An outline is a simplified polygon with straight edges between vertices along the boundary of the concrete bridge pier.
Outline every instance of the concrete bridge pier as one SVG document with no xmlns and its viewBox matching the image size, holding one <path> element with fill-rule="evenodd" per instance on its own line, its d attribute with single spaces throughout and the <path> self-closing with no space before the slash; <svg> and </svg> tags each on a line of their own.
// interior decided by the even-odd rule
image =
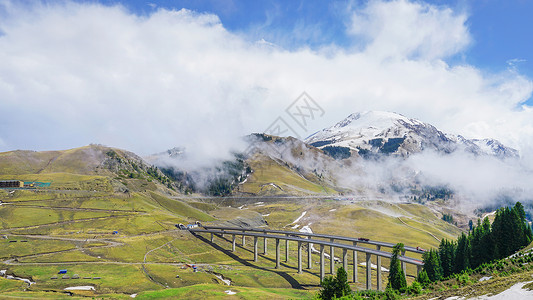
<svg viewBox="0 0 533 300">
<path fill-rule="evenodd" d="M 308 249 L 308 267 L 306 268 L 311 269 L 312 267 L 312 257 L 311 253 L 312 255 L 311 246 L 312 244 L 311 243 L 307 243 Z M 311 239 L 311 236 L 309 236 L 308 239 Z"/>
<path fill-rule="evenodd" d="M 257 262 L 258 260 L 258 237 L 256 236 L 254 236 L 254 262 Z"/>
<path fill-rule="evenodd" d="M 366 254 L 366 289 L 371 291 L 373 287 L 372 278 L 372 255 L 376 255 L 376 285 L 374 289 L 380 291 L 384 289 L 382 266 L 383 262 L 381 259 L 390 257 L 391 253 L 381 249 L 384 247 L 389 247 L 390 244 L 382 242 L 375 242 L 376 250 L 357 247 L 361 240 L 339 237 L 328 235 L 316 235 L 320 238 L 327 238 L 329 242 L 325 240 L 317 241 L 313 240 L 313 236 L 302 237 L 296 233 L 259 229 L 244 230 L 240 228 L 222 227 L 205 228 L 207 229 L 200 229 L 190 230 L 191 233 L 196 236 L 200 233 L 210 233 L 210 243 L 214 243 L 214 236 L 230 239 L 228 235 L 231 235 L 232 246 L 231 251 L 236 253 L 236 240 L 239 234 L 242 234 L 243 247 L 245 244 L 245 236 L 253 236 L 253 257 L 254 262 L 258 262 L 258 243 L 260 238 L 263 238 L 263 253 L 267 256 L 268 246 L 268 238 L 275 239 L 276 262 L 275 268 L 280 269 L 281 254 L 280 253 L 282 240 L 285 240 L 285 261 L 289 262 L 289 241 L 297 242 L 297 270 L 298 274 L 303 274 L 303 268 L 302 253 L 307 247 L 307 269 L 312 269 L 312 242 L 320 246 L 320 279 L 322 284 L 325 277 L 326 271 L 325 261 L 326 249 L 329 245 L 330 264 L 329 270 L 334 276 L 335 272 L 335 247 L 342 249 L 342 253 L 338 253 L 342 260 L 342 267 L 346 270 L 348 267 L 348 251 L 352 251 L 353 255 L 353 282 L 358 284 L 358 252 L 362 252 Z M 423 263 L 417 260 L 405 256 L 405 249 L 401 254 L 400 258 L 406 261 L 400 261 L 402 270 L 406 277 L 407 265 L 409 263 L 416 266 L 416 276 L 418 276 L 423 269 Z M 349 241 L 353 243 L 353 248 L 349 243 L 348 245 L 335 243 L 339 239 Z M 408 250 L 414 252 L 420 252 L 407 247 Z M 262 232 L 264 233 L 248 233 L 248 231 Z M 279 235 L 272 235 L 269 233 L 282 233 Z"/>
<path fill-rule="evenodd" d="M 289 240 L 287 240 L 289 239 L 285 240 L 285 262 L 288 262 L 289 260 Z M 290 234 L 286 234 L 287 238 L 289 235 Z"/>
<path fill-rule="evenodd" d="M 381 281 L 381 274 L 382 276 L 381 267 L 381 256 L 377 255 L 377 287 L 376 287 L 378 291 L 381 291 L 382 286 Z M 379 245 L 377 245 L 377 250 L 381 250 L 381 246 Z"/>
<path fill-rule="evenodd" d="M 280 267 L 280 242 L 279 238 L 276 238 L 276 267 L 274 268 L 279 269 Z"/>
<path fill-rule="evenodd" d="M 302 242 L 300 241 L 298 241 L 298 274 L 301 274 L 302 272 Z"/>
<path fill-rule="evenodd" d="M 334 247 L 332 246 L 330 246 L 330 274 L 334 275 Z M 330 242 L 334 243 L 334 239 L 330 239 Z"/>
<path fill-rule="evenodd" d="M 371 255 L 370 253 L 366 253 L 366 288 L 367 290 L 371 290 L 372 289 L 371 276 Z"/>
<path fill-rule="evenodd" d="M 358 279 L 358 272 L 357 274 L 358 268 L 358 262 L 357 251 L 354 250 L 353 253 L 353 282 L 356 283 L 357 283 Z M 353 242 L 353 245 L 356 246 L 357 246 L 357 242 Z"/>
<path fill-rule="evenodd" d="M 343 248 L 343 267 L 346 272 L 347 272 L 348 267 L 347 252 L 348 252 L 347 249 Z"/>
<path fill-rule="evenodd" d="M 243 231 L 242 240 L 242 244 L 243 248 L 245 245 L 245 234 L 244 236 L 245 231 Z"/>
<path fill-rule="evenodd" d="M 320 247 L 320 280 L 321 282 L 324 280 L 325 274 L 324 254 L 325 250 L 324 252 L 325 248 L 324 245 L 321 244 Z"/>
</svg>

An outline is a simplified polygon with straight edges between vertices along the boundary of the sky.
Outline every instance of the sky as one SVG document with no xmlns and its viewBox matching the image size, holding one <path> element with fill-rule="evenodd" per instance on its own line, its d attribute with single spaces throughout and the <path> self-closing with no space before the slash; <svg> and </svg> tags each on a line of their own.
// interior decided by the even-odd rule
<svg viewBox="0 0 533 300">
<path fill-rule="evenodd" d="M 289 129 L 285 133 L 303 138 L 325 127 L 331 126 L 354 112 L 370 110 L 392 111 L 433 124 L 441 130 L 471 138 L 495 138 L 533 157 L 533 27 L 533 20 L 526 15 L 533 10 L 533 2 L 524 0 L 388 1 L 116 1 L 20 1 L 0 0 L 0 151 L 65 149 L 96 143 L 123 148 L 145 156 L 181 145 L 201 157 L 225 157 L 232 148 L 243 147 L 241 137 L 252 132 L 264 132 L 281 125 Z M 304 102 L 315 107 L 313 118 L 299 119 L 294 113 Z"/>
</svg>

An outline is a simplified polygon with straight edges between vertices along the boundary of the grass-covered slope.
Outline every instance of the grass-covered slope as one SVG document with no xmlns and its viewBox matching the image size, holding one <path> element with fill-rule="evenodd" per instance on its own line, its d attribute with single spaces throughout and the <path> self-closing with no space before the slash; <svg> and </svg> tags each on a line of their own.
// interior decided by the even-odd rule
<svg viewBox="0 0 533 300">
<path fill-rule="evenodd" d="M 392 203 L 377 201 L 353 202 L 314 198 L 206 198 L 185 196 L 169 188 L 162 175 L 128 152 L 101 146 L 90 146 L 66 151 L 40 152 L 12 152 L 0 154 L 0 179 L 52 182 L 49 188 L 21 190 L 0 190 L 0 270 L 36 282 L 30 286 L 19 281 L 0 278 L 0 294 L 9 297 L 60 298 L 65 296 L 64 289 L 71 286 L 90 285 L 95 291 L 73 291 L 74 295 L 128 299 L 132 293 L 143 299 L 162 297 L 194 299 L 232 297 L 240 299 L 303 298 L 314 295 L 319 283 L 318 255 L 313 253 L 313 268 L 297 274 L 296 245 L 290 244 L 290 259 L 275 270 L 275 244 L 269 240 L 267 254 L 260 254 L 258 263 L 253 261 L 253 246 L 249 238 L 244 247 L 239 239 L 235 253 L 231 252 L 231 237 L 215 237 L 215 244 L 210 244 L 208 235 L 195 237 L 186 231 L 177 230 L 174 224 L 200 221 L 209 223 L 238 222 L 259 225 L 268 223 L 271 228 L 295 230 L 308 226 L 315 232 L 368 238 L 424 247 L 436 247 L 441 237 L 453 238 L 459 233 L 458 229 L 441 220 L 439 215 L 421 205 Z M 312 155 L 324 155 L 314 148 L 306 152 L 298 145 L 291 148 L 292 163 L 282 163 L 276 156 L 259 153 L 250 161 L 255 170 L 241 187 L 243 193 L 263 194 L 261 188 L 271 183 L 293 194 L 318 196 L 336 193 L 324 173 L 304 165 Z M 67 276 L 79 275 L 78 279 L 55 279 L 60 269 L 68 269 Z M 199 272 L 194 272 L 187 264 L 197 264 Z M 364 278 L 364 266 L 359 266 L 359 278 Z M 227 296 L 225 290 L 235 291 L 237 295 Z M 225 284 L 221 278 L 231 280 L 231 287 Z M 361 281 L 351 288 L 364 288 Z M 278 192 L 264 192 L 266 196 Z M 302 160 L 294 159 L 301 153 Z M 305 212 L 298 222 L 293 222 Z"/>
<path fill-rule="evenodd" d="M 238 187 L 237 192 L 256 195 L 333 195 L 338 193 L 329 170 L 325 165 L 334 164 L 335 160 L 327 155 L 323 151 L 308 145 L 292 137 L 285 138 L 262 134 L 250 136 L 252 148 L 247 161 L 253 171 L 248 177 L 246 181 Z"/>
</svg>

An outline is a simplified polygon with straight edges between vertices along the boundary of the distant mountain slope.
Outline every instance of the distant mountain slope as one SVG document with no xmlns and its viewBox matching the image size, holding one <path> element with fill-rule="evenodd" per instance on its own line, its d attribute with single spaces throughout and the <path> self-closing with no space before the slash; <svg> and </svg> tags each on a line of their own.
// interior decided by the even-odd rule
<svg viewBox="0 0 533 300">
<path fill-rule="evenodd" d="M 366 111 L 368 112 L 355 113 L 331 127 L 322 130 L 308 137 L 304 142 L 322 149 L 329 147 L 345 147 L 363 157 L 380 153 L 407 157 L 406 156 L 429 149 L 443 153 L 451 153 L 458 150 L 466 151 L 476 155 L 487 155 L 496 156 L 501 158 L 518 157 L 518 151 L 505 146 L 493 139 L 469 140 L 459 135 L 445 134 L 430 124 L 395 113 L 378 111 Z"/>
<path fill-rule="evenodd" d="M 116 172 L 117 169 L 111 161 L 119 159 L 123 161 L 129 160 L 142 165 L 143 163 L 141 158 L 131 152 L 99 145 L 91 145 L 67 150 L 55 151 L 35 151 L 19 150 L 0 153 L 0 174 L 21 174 L 52 173 L 62 172 L 87 175 L 92 175 L 109 172 Z"/>
<path fill-rule="evenodd" d="M 31 181 L 58 181 L 62 178 L 83 175 L 111 178 L 115 187 L 120 186 L 120 190 L 136 189 L 149 185 L 154 189 L 153 182 L 159 182 L 169 188 L 175 188 L 170 180 L 158 169 L 148 164 L 141 158 L 132 152 L 100 145 L 91 145 L 83 147 L 58 151 L 28 151 L 20 150 L 0 153 L 0 177 L 26 178 Z M 126 188 L 127 181 L 130 181 L 130 189 Z M 134 180 L 145 182 L 142 185 Z"/>
<path fill-rule="evenodd" d="M 249 137 L 252 151 L 249 152 L 246 159 L 252 170 L 246 181 L 240 184 L 238 191 L 258 195 L 284 194 L 289 195 L 307 195 L 316 194 L 320 195 L 337 194 L 334 180 L 330 173 L 337 163 L 323 152 L 318 149 L 292 137 L 280 137 L 263 134 L 256 134 Z"/>
<path fill-rule="evenodd" d="M 336 165 L 336 161 L 322 151 L 299 140 L 291 137 L 280 137 L 263 134 L 252 134 L 244 138 L 250 146 L 244 153 L 234 153 L 233 158 L 224 161 L 214 162 L 212 166 L 204 166 L 192 168 L 187 161 L 188 153 L 184 148 L 175 148 L 148 156 L 147 160 L 157 166 L 173 179 L 176 185 L 184 187 L 190 192 L 201 192 L 216 196 L 241 195 L 290 195 L 337 194 L 333 178 L 329 172 Z"/>
</svg>

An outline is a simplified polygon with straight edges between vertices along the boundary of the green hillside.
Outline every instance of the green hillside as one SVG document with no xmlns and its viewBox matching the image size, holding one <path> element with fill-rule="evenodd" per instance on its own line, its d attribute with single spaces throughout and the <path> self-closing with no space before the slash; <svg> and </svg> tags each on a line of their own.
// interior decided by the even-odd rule
<svg viewBox="0 0 533 300">
<path fill-rule="evenodd" d="M 183 195 L 159 173 L 133 154 L 125 151 L 95 145 L 64 151 L 42 152 L 19 151 L 0 153 L 0 180 L 13 179 L 28 181 L 51 182 L 50 187 L 19 190 L 0 190 L 0 269 L 12 275 L 29 279 L 35 283 L 30 286 L 19 281 L 0 278 L 0 294 L 11 297 L 62 298 L 67 287 L 88 285 L 94 287 L 95 291 L 71 291 L 76 296 L 93 296 L 125 299 L 136 293 L 141 300 L 160 297 L 215 298 L 227 297 L 226 290 L 238 293 L 232 297 L 242 299 L 293 298 L 310 298 L 318 289 L 319 277 L 317 265 L 301 274 L 297 274 L 296 245 L 290 247 L 291 260 L 274 270 L 274 243 L 268 243 L 268 255 L 260 254 L 258 262 L 253 262 L 253 247 L 249 241 L 244 248 L 239 242 L 235 253 L 230 252 L 231 239 L 216 237 L 215 244 L 209 243 L 208 237 L 197 237 L 176 228 L 174 224 L 198 222 L 217 224 L 232 224 L 236 222 L 261 225 L 267 222 L 270 228 L 297 230 L 307 225 L 315 232 L 368 238 L 423 247 L 436 247 L 440 238 L 453 238 L 459 234 L 459 229 L 441 220 L 439 214 L 419 204 L 393 204 L 383 201 L 339 201 L 328 198 L 309 198 L 304 195 L 326 195 L 335 194 L 330 183 L 291 165 L 286 165 L 266 156 L 258 157 L 250 164 L 256 169 L 241 188 L 243 192 L 261 195 L 262 185 L 273 183 L 292 195 L 303 195 L 295 198 L 207 198 Z M 78 279 L 63 279 L 56 273 L 65 268 L 69 277 L 78 275 Z M 359 278 L 364 278 L 364 266 L 359 266 Z M 196 264 L 199 272 L 194 272 L 187 264 Z M 231 286 L 226 285 L 220 278 L 231 279 Z M 365 285 L 361 282 L 352 289 L 362 289 Z M 318 262 L 319 256 L 313 252 L 313 261 Z M 305 216 L 294 222 L 305 211 Z M 265 192 L 269 196 L 277 193 Z"/>
</svg>

